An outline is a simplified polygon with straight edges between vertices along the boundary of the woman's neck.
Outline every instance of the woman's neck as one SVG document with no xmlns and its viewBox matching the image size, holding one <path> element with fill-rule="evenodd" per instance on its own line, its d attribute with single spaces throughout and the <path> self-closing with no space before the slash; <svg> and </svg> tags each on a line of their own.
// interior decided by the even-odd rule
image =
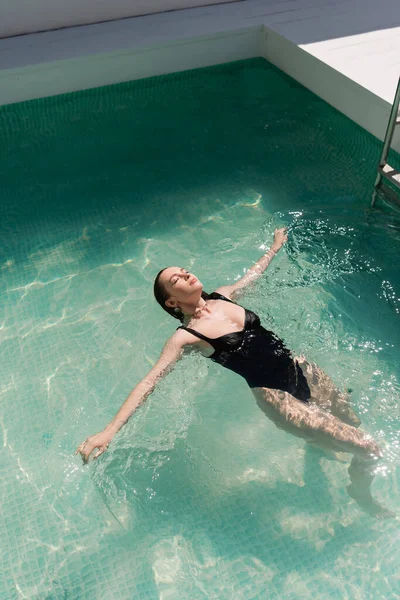
<svg viewBox="0 0 400 600">
<path fill-rule="evenodd" d="M 202 296 L 196 304 L 184 304 L 181 308 L 184 315 L 184 323 L 188 323 L 192 318 L 200 318 L 204 312 L 210 312 L 206 302 Z"/>
</svg>

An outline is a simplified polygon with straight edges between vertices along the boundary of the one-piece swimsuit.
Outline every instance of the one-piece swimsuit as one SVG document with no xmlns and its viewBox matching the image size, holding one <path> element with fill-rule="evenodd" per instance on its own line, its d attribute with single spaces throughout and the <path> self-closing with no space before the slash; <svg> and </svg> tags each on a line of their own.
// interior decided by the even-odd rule
<svg viewBox="0 0 400 600">
<path fill-rule="evenodd" d="M 216 338 L 210 338 L 193 329 L 184 326 L 178 327 L 207 342 L 214 348 L 214 352 L 208 358 L 235 372 L 244 377 L 250 388 L 260 387 L 281 390 L 289 393 L 301 401 L 306 402 L 311 398 L 310 389 L 301 368 L 290 352 L 285 346 L 283 341 L 272 332 L 263 327 L 257 314 L 243 307 L 245 311 L 245 321 L 243 330 L 226 334 Z M 232 301 L 219 293 L 213 292 L 206 297 L 207 300 L 217 300 Z"/>
</svg>

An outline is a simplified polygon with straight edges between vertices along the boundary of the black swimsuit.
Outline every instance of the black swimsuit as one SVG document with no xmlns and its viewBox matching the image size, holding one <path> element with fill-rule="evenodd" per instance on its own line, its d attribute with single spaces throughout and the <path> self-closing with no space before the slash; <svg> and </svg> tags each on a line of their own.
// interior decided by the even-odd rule
<svg viewBox="0 0 400 600">
<path fill-rule="evenodd" d="M 190 328 L 183 326 L 179 327 L 206 341 L 214 348 L 214 352 L 209 358 L 244 377 L 251 388 L 262 387 L 281 390 L 289 393 L 303 402 L 308 402 L 311 394 L 307 381 L 297 361 L 293 360 L 291 353 L 284 345 L 283 341 L 276 337 L 274 333 L 262 327 L 258 315 L 249 310 L 245 309 L 245 323 L 242 331 L 225 334 L 217 338 L 210 338 Z M 216 299 L 233 302 L 217 292 L 213 292 L 206 298 L 211 300 Z"/>
</svg>

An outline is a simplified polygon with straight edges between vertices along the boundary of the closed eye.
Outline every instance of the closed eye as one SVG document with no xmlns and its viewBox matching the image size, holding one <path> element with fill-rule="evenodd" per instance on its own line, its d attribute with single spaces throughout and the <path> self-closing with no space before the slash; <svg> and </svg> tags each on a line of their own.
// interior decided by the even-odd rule
<svg viewBox="0 0 400 600">
<path fill-rule="evenodd" d="M 188 274 L 188 271 L 185 269 L 181 269 L 181 274 L 184 275 Z M 172 285 L 174 285 L 179 279 L 179 277 L 177 277 L 173 280 L 171 280 Z"/>
</svg>

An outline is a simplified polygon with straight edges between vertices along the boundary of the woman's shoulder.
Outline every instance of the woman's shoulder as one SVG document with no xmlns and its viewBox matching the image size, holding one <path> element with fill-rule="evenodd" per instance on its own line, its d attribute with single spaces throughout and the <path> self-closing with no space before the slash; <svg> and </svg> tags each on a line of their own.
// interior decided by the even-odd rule
<svg viewBox="0 0 400 600">
<path fill-rule="evenodd" d="M 235 302 L 235 301 L 229 294 L 226 287 L 222 287 L 224 288 L 219 288 L 210 294 L 208 294 L 208 296 L 207 300 L 224 300 L 230 302 Z"/>
<path fill-rule="evenodd" d="M 186 326 L 182 324 L 181 326 L 177 328 L 173 335 L 171 336 L 170 340 L 178 344 L 182 347 L 195 344 L 200 342 L 199 338 L 194 335 L 186 329 Z"/>
<path fill-rule="evenodd" d="M 235 286 L 224 286 L 217 288 L 210 296 L 214 295 L 222 297 L 221 298 L 221 299 L 225 299 L 235 303 L 237 303 L 237 298 L 240 294 L 240 289 L 236 289 Z"/>
<path fill-rule="evenodd" d="M 210 294 L 208 295 L 210 296 L 214 296 L 214 295 L 218 296 L 222 296 L 227 299 L 231 299 L 232 290 L 232 286 L 223 286 L 218 288 Z"/>
</svg>

